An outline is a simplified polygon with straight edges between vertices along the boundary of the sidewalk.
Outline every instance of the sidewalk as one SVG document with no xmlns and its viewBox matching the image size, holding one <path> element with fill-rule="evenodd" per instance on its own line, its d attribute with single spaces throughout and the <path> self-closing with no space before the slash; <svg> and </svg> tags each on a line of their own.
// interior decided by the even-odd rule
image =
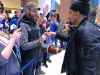
<svg viewBox="0 0 100 75">
<path fill-rule="evenodd" d="M 51 56 L 50 58 L 52 61 L 52 63 L 46 63 L 48 64 L 48 68 L 42 67 L 42 69 L 46 74 L 44 75 L 65 75 L 67 74 L 63 74 L 59 73 L 61 72 L 61 69 L 62 65 L 65 52 L 66 51 L 62 51 L 62 52 L 56 55 Z"/>
</svg>

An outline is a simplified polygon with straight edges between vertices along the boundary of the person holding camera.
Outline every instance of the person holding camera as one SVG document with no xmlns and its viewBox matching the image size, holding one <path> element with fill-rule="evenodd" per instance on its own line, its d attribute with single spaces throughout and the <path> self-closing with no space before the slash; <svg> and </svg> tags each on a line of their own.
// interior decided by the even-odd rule
<svg viewBox="0 0 100 75">
<path fill-rule="evenodd" d="M 9 25 L 6 23 L 7 15 L 5 12 L 5 9 L 3 4 L 0 0 L 0 75 L 20 75 L 20 57 L 19 59 L 20 55 L 16 53 L 21 51 L 17 50 L 19 49 L 17 46 L 17 45 L 20 40 L 21 35 L 21 31 L 20 30 L 22 29 L 17 29 L 11 34 L 9 34 L 8 30 L 7 32 L 5 31 L 6 27 L 6 25 Z"/>
<path fill-rule="evenodd" d="M 20 75 L 20 64 L 18 56 L 15 51 L 18 49 L 15 47 L 15 46 L 18 41 L 19 40 L 21 36 L 21 32 L 18 30 L 17 30 L 13 32 L 13 35 L 12 33 L 9 37 L 9 35 L 5 33 L 0 31 L 0 75 Z"/>
</svg>

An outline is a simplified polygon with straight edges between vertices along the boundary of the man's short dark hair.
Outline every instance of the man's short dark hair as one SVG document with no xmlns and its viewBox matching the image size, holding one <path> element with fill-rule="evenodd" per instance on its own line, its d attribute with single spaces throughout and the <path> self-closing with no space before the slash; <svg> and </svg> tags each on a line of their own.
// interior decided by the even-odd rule
<svg viewBox="0 0 100 75">
<path fill-rule="evenodd" d="M 80 13 L 81 14 L 85 16 L 89 16 L 88 15 L 90 11 L 90 7 L 89 0 L 78 0 L 74 2 L 73 2 L 70 8 L 71 9 L 74 11 L 79 11 Z"/>
</svg>

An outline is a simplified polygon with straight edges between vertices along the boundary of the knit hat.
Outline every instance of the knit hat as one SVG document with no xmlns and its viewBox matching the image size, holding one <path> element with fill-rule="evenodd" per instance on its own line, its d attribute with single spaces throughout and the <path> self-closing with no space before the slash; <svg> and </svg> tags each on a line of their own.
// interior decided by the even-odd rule
<svg viewBox="0 0 100 75">
<path fill-rule="evenodd" d="M 74 11 L 79 11 L 80 13 L 81 14 L 85 16 L 88 16 L 90 9 L 89 0 L 76 0 L 78 1 L 74 1 L 71 6 L 70 9 L 72 9 Z"/>
<path fill-rule="evenodd" d="M 28 2 L 25 6 L 24 4 L 23 10 L 24 12 L 35 11 L 39 10 L 41 8 L 38 8 L 37 4 L 32 2 Z"/>
</svg>

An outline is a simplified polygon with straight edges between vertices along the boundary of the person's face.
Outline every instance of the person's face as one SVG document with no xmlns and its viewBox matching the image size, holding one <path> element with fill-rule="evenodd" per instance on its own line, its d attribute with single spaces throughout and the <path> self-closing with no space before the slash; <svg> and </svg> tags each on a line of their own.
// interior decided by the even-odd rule
<svg viewBox="0 0 100 75">
<path fill-rule="evenodd" d="M 33 16 L 37 16 L 37 11 L 34 7 L 34 9 L 32 9 L 28 12 L 30 12 L 30 16 L 35 17 Z"/>
<path fill-rule="evenodd" d="M 29 15 L 30 17 L 34 17 L 34 20 L 37 20 L 38 16 L 37 10 L 35 9 L 33 9 L 28 12 L 30 12 Z"/>
<path fill-rule="evenodd" d="M 16 14 L 19 18 L 21 15 L 21 11 L 19 9 L 16 13 Z"/>
<path fill-rule="evenodd" d="M 68 18 L 69 20 L 72 24 L 76 24 L 79 19 L 79 14 L 80 16 L 79 12 L 75 11 L 74 11 L 70 9 L 69 12 Z"/>
<path fill-rule="evenodd" d="M 40 25 L 42 24 L 43 20 L 43 16 L 41 16 L 40 13 L 37 19 L 37 24 Z"/>
<path fill-rule="evenodd" d="M 56 20 L 56 16 L 51 16 L 51 20 L 54 20 L 52 21 Z"/>
</svg>

